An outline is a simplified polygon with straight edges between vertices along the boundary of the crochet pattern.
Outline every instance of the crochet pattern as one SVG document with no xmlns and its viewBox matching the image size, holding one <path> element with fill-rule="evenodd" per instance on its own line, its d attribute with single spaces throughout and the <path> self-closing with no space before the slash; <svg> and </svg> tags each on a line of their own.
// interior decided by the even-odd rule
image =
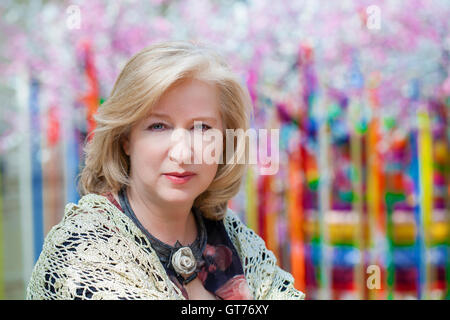
<svg viewBox="0 0 450 320">
<path fill-rule="evenodd" d="M 66 206 L 64 219 L 50 230 L 45 240 L 42 252 L 33 270 L 27 290 L 27 299 L 185 299 L 180 290 L 168 277 L 165 270 L 144 234 L 133 222 L 105 197 L 94 194 L 84 195 L 77 205 L 71 203 Z M 224 222 L 226 230 L 240 257 L 246 280 L 255 299 L 304 299 L 304 294 L 293 287 L 293 277 L 276 265 L 276 259 L 273 253 L 266 249 L 264 241 L 242 223 L 232 210 L 228 209 Z"/>
</svg>

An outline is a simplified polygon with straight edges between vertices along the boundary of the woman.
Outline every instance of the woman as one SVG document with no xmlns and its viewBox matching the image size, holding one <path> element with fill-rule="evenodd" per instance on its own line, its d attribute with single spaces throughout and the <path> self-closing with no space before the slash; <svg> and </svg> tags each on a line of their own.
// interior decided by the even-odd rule
<svg viewBox="0 0 450 320">
<path fill-rule="evenodd" d="M 273 253 L 267 250 L 263 240 L 245 226 L 227 206 L 230 199 L 238 192 L 246 168 L 242 161 L 232 161 L 248 154 L 248 145 L 241 140 L 233 140 L 233 153 L 220 162 L 225 153 L 225 137 L 212 140 L 210 132 L 224 134 L 226 129 L 248 129 L 251 105 L 248 93 L 220 56 L 208 49 L 191 43 L 174 41 L 153 45 L 137 54 L 127 63 L 117 79 L 109 99 L 100 107 L 96 116 L 97 126 L 86 147 L 86 163 L 80 177 L 80 191 L 83 196 L 77 205 L 67 204 L 63 220 L 49 232 L 28 286 L 27 299 L 303 299 L 305 295 L 294 288 L 292 276 L 278 267 Z M 208 154 L 216 161 L 204 161 Z"/>
</svg>

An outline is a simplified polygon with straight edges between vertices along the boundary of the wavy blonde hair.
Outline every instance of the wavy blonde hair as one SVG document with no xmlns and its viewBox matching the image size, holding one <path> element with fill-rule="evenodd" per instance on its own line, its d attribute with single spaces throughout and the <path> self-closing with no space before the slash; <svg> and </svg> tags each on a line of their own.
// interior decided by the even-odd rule
<svg viewBox="0 0 450 320">
<path fill-rule="evenodd" d="M 152 45 L 136 54 L 128 61 L 116 80 L 110 96 L 99 108 L 95 116 L 96 127 L 85 146 L 85 165 L 79 177 L 79 194 L 118 192 L 122 186 L 129 185 L 129 175 L 130 162 L 122 147 L 122 139 L 128 135 L 133 125 L 148 114 L 164 93 L 173 86 L 186 79 L 196 79 L 213 84 L 218 88 L 220 111 L 225 129 L 243 129 L 245 133 L 249 127 L 252 108 L 250 96 L 246 87 L 241 85 L 239 79 L 231 70 L 223 58 L 215 51 L 205 46 L 183 41 L 170 41 Z M 231 163 L 225 162 L 219 164 L 215 177 L 207 189 L 195 199 L 194 206 L 200 209 L 207 218 L 218 220 L 222 219 L 226 212 L 229 200 L 238 193 L 246 168 L 246 161 L 235 161 Z M 239 159 L 248 155 L 248 143 L 244 140 L 234 139 L 234 155 Z M 223 144 L 225 154 L 226 143 Z"/>
</svg>

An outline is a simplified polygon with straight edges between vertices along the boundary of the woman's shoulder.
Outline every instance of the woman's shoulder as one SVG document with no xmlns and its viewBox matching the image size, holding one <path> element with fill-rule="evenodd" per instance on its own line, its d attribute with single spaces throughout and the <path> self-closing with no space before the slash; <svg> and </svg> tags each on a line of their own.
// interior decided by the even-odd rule
<svg viewBox="0 0 450 320">
<path fill-rule="evenodd" d="M 235 211 L 230 208 L 227 208 L 227 211 L 223 219 L 224 224 L 230 224 L 234 226 L 234 227 L 243 226 L 244 226 L 243 222 L 241 221 L 239 216 Z"/>
<path fill-rule="evenodd" d="M 265 241 L 253 230 L 246 225 L 246 223 L 241 220 L 240 215 L 231 209 L 229 207 L 223 220 L 227 233 L 234 246 L 237 250 L 242 261 L 252 261 L 259 258 L 263 255 L 262 253 L 267 251 Z M 269 250 L 268 254 L 263 254 L 268 258 L 275 258 Z M 246 267 L 244 264 L 244 270 Z"/>
<path fill-rule="evenodd" d="M 65 207 L 63 219 L 56 227 L 75 224 L 79 227 L 90 228 L 98 227 L 104 224 L 110 225 L 113 224 L 119 227 L 123 227 L 129 223 L 126 216 L 122 214 L 121 210 L 107 195 L 103 195 L 91 193 L 92 194 L 87 194 L 81 197 L 77 203 L 68 203 Z"/>
<path fill-rule="evenodd" d="M 66 207 L 64 218 L 59 224 L 53 227 L 46 237 L 41 254 L 34 268 L 29 284 L 27 296 L 32 299 L 37 298 L 87 298 L 85 288 L 88 283 L 103 283 L 112 288 L 116 286 L 118 280 L 122 281 L 123 287 L 131 292 L 142 285 L 140 295 L 154 295 L 144 290 L 146 275 L 161 274 L 161 270 L 156 270 L 156 256 L 148 254 L 149 246 L 142 235 L 118 208 L 105 197 L 97 194 L 90 194 L 82 197 L 77 204 L 69 203 Z M 80 288 L 80 278 L 90 277 Z M 93 284 L 91 285 L 97 290 L 102 291 Z M 126 276 L 117 278 L 120 273 Z M 155 285 L 162 285 L 157 280 Z M 92 292 L 88 295 L 93 296 Z"/>
<path fill-rule="evenodd" d="M 223 220 L 229 236 L 238 252 L 242 262 L 245 276 L 255 298 L 258 299 L 304 299 L 304 294 L 293 287 L 294 280 L 291 274 L 281 269 L 277 264 L 277 260 L 273 252 L 267 249 L 265 242 L 259 235 L 245 224 L 233 210 L 229 209 Z"/>
<path fill-rule="evenodd" d="M 104 196 L 96 194 L 87 194 L 80 198 L 77 203 L 68 203 L 65 207 L 64 216 L 60 223 L 54 226 L 47 235 L 44 244 L 43 253 L 48 249 L 54 250 L 62 247 L 66 247 L 74 242 L 79 243 L 95 243 L 107 241 L 113 235 L 121 237 L 131 237 L 132 227 L 126 216 L 122 214 L 119 209 Z"/>
<path fill-rule="evenodd" d="M 77 203 L 68 203 L 65 208 L 65 217 L 69 218 L 70 217 L 75 216 L 81 213 L 87 213 L 94 214 L 98 213 L 103 214 L 107 214 L 118 209 L 111 197 L 111 193 L 103 194 L 99 194 L 91 193 L 82 196 Z"/>
<path fill-rule="evenodd" d="M 240 215 L 233 210 L 228 208 L 225 216 L 223 220 L 225 226 L 230 237 L 233 238 L 233 237 L 238 238 L 240 242 L 244 241 L 245 242 L 251 242 L 261 244 L 261 238 L 250 228 L 241 220 Z M 264 241 L 262 244 L 264 245 Z"/>
<path fill-rule="evenodd" d="M 113 205 L 103 196 L 95 194 L 88 194 L 81 197 L 77 203 L 69 203 L 65 206 L 64 215 L 61 221 L 50 230 L 46 237 L 44 244 L 44 249 L 49 246 L 53 247 L 60 245 L 65 244 L 69 241 L 81 240 L 88 241 L 96 241 L 100 233 L 110 234 L 116 228 L 112 228 L 113 225 L 118 225 L 113 217 L 117 215 L 114 211 Z"/>
</svg>

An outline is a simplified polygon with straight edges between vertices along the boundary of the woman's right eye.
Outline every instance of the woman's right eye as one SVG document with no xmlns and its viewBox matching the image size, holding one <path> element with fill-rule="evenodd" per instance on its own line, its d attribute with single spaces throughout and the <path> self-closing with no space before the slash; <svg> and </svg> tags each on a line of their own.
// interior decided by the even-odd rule
<svg viewBox="0 0 450 320">
<path fill-rule="evenodd" d="M 151 125 L 148 128 L 148 129 L 156 131 L 161 131 L 164 127 L 165 129 L 165 124 L 161 123 L 155 123 Z"/>
</svg>

